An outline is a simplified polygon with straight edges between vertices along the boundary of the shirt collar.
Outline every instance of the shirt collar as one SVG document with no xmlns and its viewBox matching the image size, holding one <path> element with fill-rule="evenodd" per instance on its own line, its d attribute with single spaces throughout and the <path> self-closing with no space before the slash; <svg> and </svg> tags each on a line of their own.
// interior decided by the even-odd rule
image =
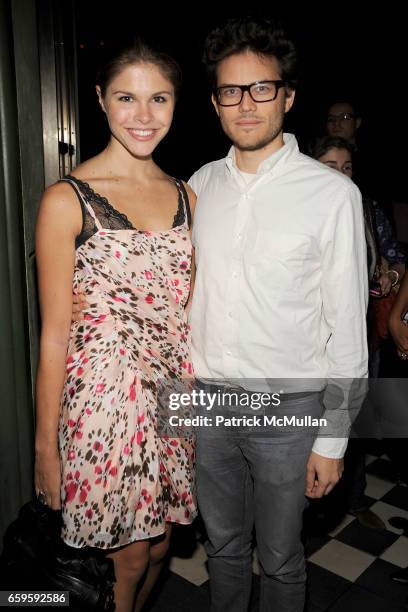
<svg viewBox="0 0 408 612">
<path fill-rule="evenodd" d="M 286 160 L 291 156 L 299 151 L 297 141 L 294 135 L 289 133 L 284 133 L 283 135 L 284 145 L 277 151 L 273 153 L 261 163 L 256 174 L 259 175 L 265 174 L 274 170 L 279 162 L 284 159 Z M 230 172 L 233 168 L 238 171 L 239 171 L 236 164 L 236 157 L 235 148 L 233 145 L 229 151 L 227 157 L 225 158 L 226 166 Z"/>
</svg>

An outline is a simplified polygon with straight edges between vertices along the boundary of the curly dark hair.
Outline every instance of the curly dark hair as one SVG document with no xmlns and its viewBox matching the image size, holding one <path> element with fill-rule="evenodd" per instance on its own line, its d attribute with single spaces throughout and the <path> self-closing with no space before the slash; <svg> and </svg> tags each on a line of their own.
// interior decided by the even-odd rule
<svg viewBox="0 0 408 612">
<path fill-rule="evenodd" d="M 216 87 L 216 69 L 219 62 L 232 55 L 250 51 L 260 56 L 275 57 L 279 63 L 282 80 L 286 81 L 287 87 L 292 90 L 296 88 L 297 80 L 297 56 L 294 42 L 289 39 L 280 23 L 266 18 L 247 17 L 231 18 L 223 25 L 217 27 L 210 32 L 206 38 L 203 57 L 203 61 L 212 86 Z"/>
</svg>

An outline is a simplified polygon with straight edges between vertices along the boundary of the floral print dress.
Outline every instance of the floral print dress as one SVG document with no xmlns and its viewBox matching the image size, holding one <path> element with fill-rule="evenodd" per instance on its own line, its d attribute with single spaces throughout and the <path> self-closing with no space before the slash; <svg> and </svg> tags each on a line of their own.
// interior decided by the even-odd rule
<svg viewBox="0 0 408 612">
<path fill-rule="evenodd" d="M 135 229 L 126 217 L 79 179 L 69 176 L 64 179 L 75 189 L 81 204 L 84 224 L 77 242 L 73 287 L 75 292 L 84 292 L 89 306 L 84 313 L 84 320 L 72 323 L 66 363 L 66 373 L 61 402 L 59 437 L 62 476 L 61 489 L 63 522 L 62 537 L 67 544 L 76 547 L 114 548 L 139 540 L 157 536 L 165 532 L 165 521 L 190 524 L 196 513 L 194 486 L 194 439 L 188 435 L 182 438 L 161 436 L 158 429 L 157 390 L 162 380 L 181 380 L 192 376 L 190 353 L 190 332 L 185 312 L 190 286 L 192 248 L 188 229 L 190 214 L 187 194 L 182 183 L 172 178 L 179 194 L 179 208 L 171 229 L 166 231 L 143 231 Z"/>
</svg>

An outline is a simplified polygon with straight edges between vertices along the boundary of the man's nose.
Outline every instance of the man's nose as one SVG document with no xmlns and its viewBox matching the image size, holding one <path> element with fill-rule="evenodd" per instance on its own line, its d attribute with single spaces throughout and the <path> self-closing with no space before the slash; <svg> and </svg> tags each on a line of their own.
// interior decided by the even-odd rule
<svg viewBox="0 0 408 612">
<path fill-rule="evenodd" d="M 256 103 L 255 103 L 250 95 L 249 91 L 245 91 L 244 93 L 243 91 L 243 96 L 240 105 L 240 109 L 243 111 L 254 110 L 256 107 Z"/>
</svg>

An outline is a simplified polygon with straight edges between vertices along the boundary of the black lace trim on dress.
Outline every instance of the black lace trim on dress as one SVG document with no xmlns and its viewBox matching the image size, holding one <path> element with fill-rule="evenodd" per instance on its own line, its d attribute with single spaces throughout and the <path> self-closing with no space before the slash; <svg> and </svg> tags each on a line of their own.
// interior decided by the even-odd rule
<svg viewBox="0 0 408 612">
<path fill-rule="evenodd" d="M 76 191 L 79 190 L 85 200 L 91 207 L 96 217 L 104 229 L 136 229 L 125 214 L 120 212 L 112 206 L 106 197 L 102 196 L 98 193 L 87 183 L 71 175 L 67 175 L 62 181 L 70 183 Z M 83 226 L 80 233 L 77 237 L 75 243 L 76 249 L 88 240 L 91 236 L 97 232 L 95 221 L 78 193 L 77 193 L 81 206 L 83 218 Z M 185 189 L 183 184 L 176 179 L 172 179 L 177 187 L 179 195 L 178 202 L 178 208 L 173 220 L 172 229 L 181 226 L 185 221 L 185 209 L 187 212 L 187 217 L 190 225 L 191 214 L 188 202 L 184 195 Z"/>
</svg>

